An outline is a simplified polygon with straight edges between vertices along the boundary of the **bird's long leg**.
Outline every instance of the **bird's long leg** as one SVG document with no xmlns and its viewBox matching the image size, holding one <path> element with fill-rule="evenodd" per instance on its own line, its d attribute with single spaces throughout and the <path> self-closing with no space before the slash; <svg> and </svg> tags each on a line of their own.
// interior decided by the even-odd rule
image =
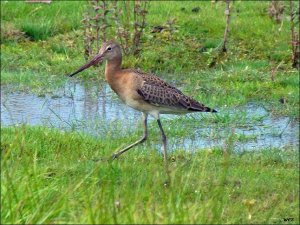
<svg viewBox="0 0 300 225">
<path fill-rule="evenodd" d="M 171 181 L 169 169 L 168 165 L 167 150 L 167 140 L 166 136 L 162 127 L 161 121 L 160 120 L 158 116 L 157 122 L 161 132 L 162 139 L 163 145 L 164 157 L 165 171 L 167 176 L 167 180 L 164 183 L 164 184 L 166 187 L 170 186 Z"/>
<path fill-rule="evenodd" d="M 148 114 L 144 113 L 142 113 L 143 123 L 144 129 L 144 133 L 142 137 L 137 141 L 121 150 L 113 154 L 112 158 L 115 159 L 119 157 L 119 156 L 133 147 L 139 144 L 144 142 L 147 138 L 148 133 L 147 130 L 147 120 Z"/>
<path fill-rule="evenodd" d="M 167 162 L 167 140 L 166 136 L 162 127 L 162 125 L 159 118 L 158 117 L 157 122 L 161 132 L 162 140 L 163 144 L 164 156 L 164 161 Z"/>
</svg>

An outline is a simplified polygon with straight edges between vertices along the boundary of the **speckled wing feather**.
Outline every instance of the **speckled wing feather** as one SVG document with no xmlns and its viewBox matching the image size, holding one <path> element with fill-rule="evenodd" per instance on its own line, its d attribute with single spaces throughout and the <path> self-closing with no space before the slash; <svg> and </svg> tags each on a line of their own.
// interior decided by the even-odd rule
<svg viewBox="0 0 300 225">
<path fill-rule="evenodd" d="M 151 104 L 158 106 L 170 107 L 171 108 L 175 107 L 179 110 L 193 111 L 210 112 L 216 112 L 216 111 L 207 107 L 193 99 L 185 95 L 177 89 L 176 88 L 169 85 L 164 87 L 145 81 L 145 82 L 141 88 L 137 90 L 138 94 L 142 96 L 144 100 Z"/>
<path fill-rule="evenodd" d="M 154 75 L 142 72 L 143 71 L 136 70 L 134 69 L 133 71 L 144 80 L 147 84 L 156 86 L 164 88 L 168 88 L 173 90 L 177 92 L 178 93 L 182 94 L 182 92 L 176 88 L 170 85 L 166 82 L 158 77 Z"/>
</svg>

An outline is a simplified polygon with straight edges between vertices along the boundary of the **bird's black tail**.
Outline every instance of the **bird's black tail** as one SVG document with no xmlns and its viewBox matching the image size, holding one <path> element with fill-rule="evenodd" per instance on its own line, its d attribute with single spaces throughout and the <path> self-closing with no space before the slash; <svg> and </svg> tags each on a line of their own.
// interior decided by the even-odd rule
<svg viewBox="0 0 300 225">
<path fill-rule="evenodd" d="M 192 110 L 191 111 L 206 112 L 217 113 L 217 110 L 209 108 L 210 107 L 203 106 L 205 107 L 202 107 L 198 108 L 200 107 L 195 108 L 193 107 L 188 110 Z"/>
<path fill-rule="evenodd" d="M 190 99 L 190 105 L 189 110 L 201 112 L 210 112 L 215 113 L 218 112 L 214 109 L 212 109 L 197 101 L 193 99 Z"/>
<path fill-rule="evenodd" d="M 216 113 L 218 112 L 214 109 L 212 109 L 208 107 L 207 106 L 205 112 L 209 112 Z"/>
</svg>

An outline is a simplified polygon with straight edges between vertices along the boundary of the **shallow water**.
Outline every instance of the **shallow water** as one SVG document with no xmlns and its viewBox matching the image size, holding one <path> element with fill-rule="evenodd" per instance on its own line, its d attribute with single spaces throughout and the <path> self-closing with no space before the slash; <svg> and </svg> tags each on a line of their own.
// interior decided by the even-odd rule
<svg viewBox="0 0 300 225">
<path fill-rule="evenodd" d="M 127 136 L 135 132 L 141 132 L 141 128 L 140 113 L 128 107 L 122 103 L 106 84 L 97 84 L 74 82 L 67 82 L 64 87 L 58 90 L 55 95 L 48 95 L 38 96 L 34 94 L 25 92 L 10 92 L 8 87 L 1 86 L 1 126 L 9 126 L 24 123 L 31 125 L 42 125 L 66 130 L 81 131 L 87 132 L 93 135 L 98 135 L 110 137 L 117 135 Z M 295 149 L 299 149 L 299 123 L 291 120 L 287 117 L 274 117 L 261 106 L 254 104 L 249 104 L 243 107 L 232 109 L 221 109 L 217 115 L 202 113 L 184 116 L 163 115 L 163 125 L 168 136 L 170 149 L 187 149 L 191 151 L 201 149 L 213 148 L 217 146 L 223 147 L 230 146 L 239 151 L 256 150 L 264 148 L 280 148 L 291 147 Z M 228 117 L 231 122 L 227 123 L 213 123 L 205 122 L 201 123 L 201 121 L 214 116 L 222 118 Z M 190 132 L 185 132 L 183 136 L 177 135 L 168 135 L 168 130 L 175 126 L 179 130 L 186 129 Z M 240 137 L 240 139 L 234 139 L 233 144 L 228 143 L 228 136 L 233 135 Z M 160 144 L 157 136 L 153 141 L 147 141 L 159 148 Z M 185 121 L 179 120 L 179 117 L 183 117 Z M 155 137 L 149 137 L 150 140 Z M 152 125 L 150 129 L 154 129 Z M 138 127 L 139 131 L 135 131 Z"/>
</svg>

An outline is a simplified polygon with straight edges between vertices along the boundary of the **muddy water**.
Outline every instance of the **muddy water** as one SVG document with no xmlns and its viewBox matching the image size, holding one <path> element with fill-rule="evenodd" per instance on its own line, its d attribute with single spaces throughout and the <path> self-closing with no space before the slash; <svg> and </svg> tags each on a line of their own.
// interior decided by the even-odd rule
<svg viewBox="0 0 300 225">
<path fill-rule="evenodd" d="M 31 125 L 42 125 L 61 129 L 87 132 L 93 135 L 98 135 L 111 137 L 121 135 L 127 136 L 136 131 L 137 128 L 141 126 L 140 119 L 140 113 L 128 107 L 122 103 L 106 84 L 89 84 L 77 82 L 67 82 L 64 87 L 56 91 L 55 94 L 39 96 L 31 93 L 19 92 L 9 92 L 9 87 L 1 87 L 1 126 L 9 126 L 24 123 Z M 232 109 L 222 109 L 217 116 L 221 118 L 228 117 L 231 122 L 219 125 L 218 123 L 211 124 L 207 122 L 201 123 L 201 120 L 213 116 L 206 114 L 194 114 L 190 116 L 183 116 L 187 122 L 182 124 L 178 122 L 178 116 L 163 116 L 166 134 L 170 128 L 167 124 L 170 124 L 177 129 L 189 129 L 189 133 L 185 132 L 183 136 L 179 135 L 169 135 L 169 144 L 171 149 L 185 149 L 192 150 L 212 148 L 218 146 L 222 147 L 226 146 L 230 146 L 239 151 L 256 150 L 264 148 L 280 148 L 291 147 L 295 149 L 299 149 L 299 123 L 292 121 L 287 117 L 274 117 L 261 106 L 254 104 L 249 104 L 243 107 Z M 157 137 L 150 137 L 151 143 L 157 142 L 157 147 L 160 144 Z M 230 134 L 235 138 L 232 143 L 228 142 Z M 151 129 L 155 129 L 152 125 Z"/>
</svg>

